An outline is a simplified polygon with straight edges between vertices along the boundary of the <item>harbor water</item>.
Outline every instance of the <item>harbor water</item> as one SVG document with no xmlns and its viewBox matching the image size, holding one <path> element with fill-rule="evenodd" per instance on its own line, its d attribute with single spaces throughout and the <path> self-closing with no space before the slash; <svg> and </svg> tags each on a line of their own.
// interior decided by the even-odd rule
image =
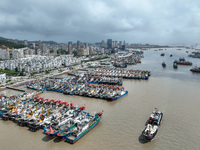
<svg viewBox="0 0 200 150">
<path fill-rule="evenodd" d="M 92 114 L 96 112 L 104 111 L 103 117 L 97 126 L 93 129 L 76 143 L 72 145 L 58 138 L 52 138 L 43 134 L 42 130 L 35 132 L 29 131 L 27 127 L 21 127 L 11 121 L 6 121 L 0 120 L 0 149 L 13 150 L 13 149 L 40 150 L 61 150 L 67 149 L 75 150 L 79 149 L 84 150 L 137 150 L 141 149 L 150 150 L 154 149 L 157 150 L 172 150 L 187 149 L 196 150 L 200 149 L 200 145 L 199 141 L 200 137 L 200 108 L 200 91 L 200 74 L 190 72 L 190 69 L 195 66 L 200 66 L 200 59 L 198 59 L 187 57 L 188 53 L 185 51 L 193 51 L 186 49 L 179 50 L 175 49 L 166 49 L 155 51 L 152 49 L 144 52 L 144 57 L 141 64 L 128 66 L 128 69 L 149 70 L 152 74 L 149 80 L 128 80 L 124 79 L 123 85 L 129 93 L 123 97 L 115 101 L 111 102 L 99 99 L 76 96 L 72 96 L 54 92 L 45 92 L 40 96 L 47 98 L 59 99 L 63 101 L 72 102 L 76 105 L 81 106 L 86 105 L 86 111 Z M 162 122 L 157 134 L 153 141 L 144 144 L 140 143 L 139 138 L 145 126 L 145 124 L 150 114 L 154 108 L 159 108 L 164 114 Z M 186 61 L 193 61 L 193 66 L 178 66 L 178 70 L 173 68 L 173 61 L 181 57 L 185 57 Z M 10 90 L 0 92 L 8 95 L 21 92 Z M 166 62 L 166 68 L 162 68 L 161 62 Z M 161 53 L 165 53 L 165 56 L 160 56 Z M 174 55 L 170 58 L 170 54 Z"/>
</svg>

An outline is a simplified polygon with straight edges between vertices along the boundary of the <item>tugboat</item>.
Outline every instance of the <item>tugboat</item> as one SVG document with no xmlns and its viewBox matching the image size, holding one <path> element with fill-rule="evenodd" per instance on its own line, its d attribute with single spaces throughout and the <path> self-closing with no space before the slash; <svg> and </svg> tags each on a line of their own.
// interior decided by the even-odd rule
<svg viewBox="0 0 200 150">
<path fill-rule="evenodd" d="M 195 66 L 194 68 L 190 69 L 191 72 L 200 73 L 200 67 Z"/>
<path fill-rule="evenodd" d="M 165 54 L 163 53 L 161 53 L 161 56 L 165 56 Z"/>
<path fill-rule="evenodd" d="M 167 67 L 166 66 L 166 63 L 164 61 L 162 64 L 163 68 Z"/>
<path fill-rule="evenodd" d="M 156 108 L 155 109 L 150 116 L 149 121 L 148 119 L 147 124 L 145 128 L 142 133 L 145 139 L 149 141 L 151 141 L 156 135 L 162 119 L 163 115 L 163 113 Z"/>
</svg>

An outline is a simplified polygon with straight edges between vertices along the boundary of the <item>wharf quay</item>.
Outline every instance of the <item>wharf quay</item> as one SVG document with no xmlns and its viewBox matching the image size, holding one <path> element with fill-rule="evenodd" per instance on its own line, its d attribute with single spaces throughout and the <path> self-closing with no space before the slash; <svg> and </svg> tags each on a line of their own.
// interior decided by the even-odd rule
<svg viewBox="0 0 200 150">
<path fill-rule="evenodd" d="M 25 93 L 29 93 L 27 91 L 19 88 L 7 86 L 5 87 L 8 89 L 19 91 Z M 38 95 L 42 93 L 44 92 L 39 90 L 36 92 L 34 92 Z M 33 91 L 32 90 L 32 92 L 33 92 Z"/>
<path fill-rule="evenodd" d="M 14 87 L 22 86 L 22 85 L 25 85 L 25 83 L 27 83 L 27 82 L 34 82 L 35 81 L 35 79 L 30 79 L 30 80 L 22 81 L 22 82 L 17 82 L 17 83 L 12 84 L 12 87 L 11 86 L 5 86 L 5 87 L 2 87 L 0 88 L 0 91 L 3 91 L 7 89 L 12 89 L 13 88 L 13 90 L 17 90 L 17 88 L 14 88 Z M 24 90 L 23 91 L 21 90 L 20 91 L 22 91 L 22 92 L 26 92 Z M 19 90 L 18 90 L 19 91 Z"/>
<path fill-rule="evenodd" d="M 25 90 L 17 88 L 6 86 L 7 89 L 10 89 L 22 92 L 27 92 Z"/>
</svg>

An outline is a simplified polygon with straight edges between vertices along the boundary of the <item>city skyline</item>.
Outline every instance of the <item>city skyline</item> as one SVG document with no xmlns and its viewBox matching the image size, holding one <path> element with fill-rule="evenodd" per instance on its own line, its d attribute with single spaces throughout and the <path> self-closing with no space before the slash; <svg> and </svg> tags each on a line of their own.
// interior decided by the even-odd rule
<svg viewBox="0 0 200 150">
<path fill-rule="evenodd" d="M 66 43 L 70 41 L 76 42 L 77 40 L 92 43 L 99 42 L 103 40 L 112 39 L 119 41 L 124 40 L 129 43 L 141 43 L 158 44 L 163 45 L 167 44 L 171 45 L 176 44 L 183 45 L 199 43 L 198 39 L 200 38 L 200 31 L 199 27 L 200 25 L 199 16 L 200 12 L 199 10 L 200 2 L 196 0 L 192 3 L 186 0 L 178 1 L 159 1 L 157 0 L 153 2 L 143 0 L 139 2 L 135 0 L 135 1 L 126 0 L 120 1 L 107 1 L 101 0 L 94 1 L 90 0 L 78 1 L 67 1 L 59 0 L 55 2 L 53 1 L 41 1 L 37 0 L 33 1 L 18 0 L 20 1 L 2 0 L 0 7 L 0 19 L 1 23 L 0 28 L 0 36 L 7 38 L 32 41 L 40 40 L 43 41 L 54 41 L 60 43 Z"/>
</svg>

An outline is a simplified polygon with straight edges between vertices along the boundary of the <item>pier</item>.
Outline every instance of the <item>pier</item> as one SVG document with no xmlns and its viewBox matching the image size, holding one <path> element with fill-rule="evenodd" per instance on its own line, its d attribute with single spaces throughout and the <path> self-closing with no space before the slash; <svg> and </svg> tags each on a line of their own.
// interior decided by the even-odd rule
<svg viewBox="0 0 200 150">
<path fill-rule="evenodd" d="M 26 91 L 21 89 L 12 87 L 6 86 L 7 89 L 10 89 L 22 92 L 26 92 Z"/>
</svg>

